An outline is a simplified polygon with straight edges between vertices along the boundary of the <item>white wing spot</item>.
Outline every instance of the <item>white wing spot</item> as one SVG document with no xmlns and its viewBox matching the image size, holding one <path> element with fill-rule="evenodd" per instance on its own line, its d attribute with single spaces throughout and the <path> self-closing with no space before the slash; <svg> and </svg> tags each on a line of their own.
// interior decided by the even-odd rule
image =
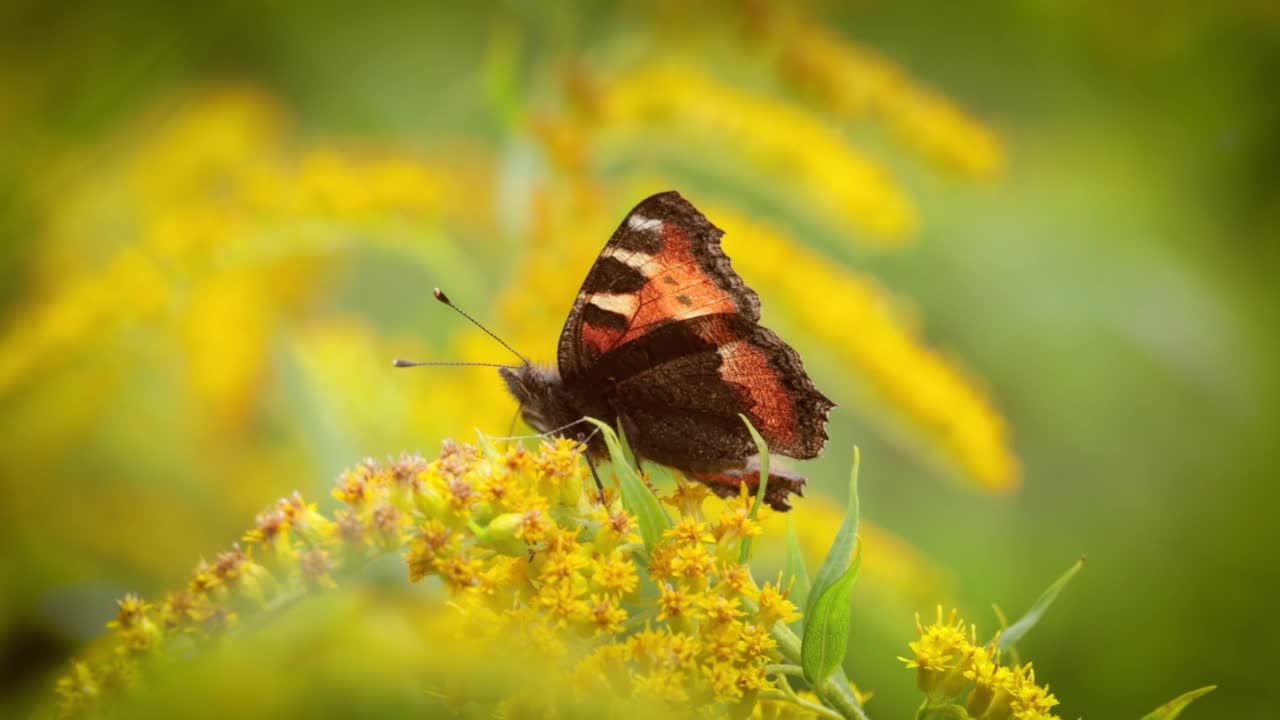
<svg viewBox="0 0 1280 720">
<path fill-rule="evenodd" d="M 663 224 L 661 220 L 648 218 L 637 213 L 632 213 L 627 220 L 627 224 L 630 229 L 641 232 L 652 230 L 661 230 Z"/>
<path fill-rule="evenodd" d="M 640 270 L 653 259 L 653 255 L 641 252 L 629 250 L 621 247 L 614 246 L 606 249 L 601 255 L 603 257 L 608 257 L 623 263 L 633 269 Z"/>
<path fill-rule="evenodd" d="M 633 317 L 638 309 L 639 298 L 635 293 L 615 294 L 598 293 L 591 296 L 590 303 L 601 309 L 621 315 L 628 318 Z"/>
</svg>

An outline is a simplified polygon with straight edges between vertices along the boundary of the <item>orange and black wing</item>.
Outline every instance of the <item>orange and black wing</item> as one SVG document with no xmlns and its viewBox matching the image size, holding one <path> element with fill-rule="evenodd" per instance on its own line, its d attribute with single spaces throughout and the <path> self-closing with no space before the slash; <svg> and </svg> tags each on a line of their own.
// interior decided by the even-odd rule
<svg viewBox="0 0 1280 720">
<path fill-rule="evenodd" d="M 678 194 L 670 191 L 644 200 L 623 220 L 585 281 L 560 341 L 560 369 L 565 385 L 582 393 L 601 393 L 620 418 L 637 455 L 677 468 L 714 486 L 712 476 L 729 471 L 753 487 L 759 480 L 740 477 L 756 448 L 737 414 L 747 415 L 775 453 L 797 458 L 816 457 L 827 438 L 824 426 L 832 404 L 810 381 L 796 352 L 771 331 L 759 325 L 760 300 L 733 270 L 719 243 L 723 233 Z"/>
<path fill-rule="evenodd" d="M 604 355 L 665 325 L 702 316 L 727 313 L 740 315 L 754 323 L 760 319 L 759 298 L 732 269 L 719 244 L 723 233 L 675 191 L 653 195 L 637 205 L 626 217 L 601 252 L 580 289 L 561 336 L 558 349 L 560 374 L 568 386 L 587 376 Z"/>
</svg>

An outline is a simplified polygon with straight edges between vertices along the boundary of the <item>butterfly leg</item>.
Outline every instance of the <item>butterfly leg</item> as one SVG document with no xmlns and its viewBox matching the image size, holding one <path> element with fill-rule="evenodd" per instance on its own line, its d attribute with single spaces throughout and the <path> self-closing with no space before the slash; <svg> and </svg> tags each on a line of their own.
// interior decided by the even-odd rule
<svg viewBox="0 0 1280 720">
<path fill-rule="evenodd" d="M 606 505 L 605 493 L 602 482 L 599 476 L 594 463 L 589 453 L 583 455 L 584 459 L 585 458 L 599 492 L 599 498 L 602 505 Z"/>
</svg>

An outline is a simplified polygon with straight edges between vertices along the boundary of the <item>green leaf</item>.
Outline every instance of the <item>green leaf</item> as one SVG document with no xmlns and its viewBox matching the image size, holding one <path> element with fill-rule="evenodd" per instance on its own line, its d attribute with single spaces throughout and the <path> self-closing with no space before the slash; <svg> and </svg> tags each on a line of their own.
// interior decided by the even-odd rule
<svg viewBox="0 0 1280 720">
<path fill-rule="evenodd" d="M 754 502 L 748 516 L 753 520 L 757 518 L 761 504 L 766 494 L 769 476 L 769 455 L 766 443 L 747 417 L 740 412 L 739 416 L 746 426 L 756 446 L 760 458 L 759 473 L 760 479 Z M 752 541 L 751 536 L 743 539 L 740 551 L 739 564 L 745 564 L 749 560 Z"/>
<path fill-rule="evenodd" d="M 620 446 L 625 454 L 625 458 L 630 465 L 639 470 L 639 462 L 632 449 L 624 429 L 620 421 L 616 424 Z"/>
<path fill-rule="evenodd" d="M 1174 720 L 1190 703 L 1216 689 L 1215 685 L 1211 685 L 1187 692 L 1165 703 L 1145 716 L 1140 720 Z"/>
<path fill-rule="evenodd" d="M 1000 650 L 1007 651 L 1015 645 L 1020 640 L 1037 624 L 1065 586 L 1084 565 L 1086 557 L 1082 556 L 1061 576 L 1048 587 L 1025 614 L 1001 633 L 998 644 Z"/>
<path fill-rule="evenodd" d="M 807 569 L 799 544 L 792 520 L 792 515 L 788 514 L 787 519 L 787 555 L 784 570 L 784 576 L 790 584 L 790 599 L 799 607 L 804 607 L 810 592 L 810 580 Z M 803 629 L 804 621 L 803 615 L 793 626 L 798 632 Z"/>
<path fill-rule="evenodd" d="M 861 551 L 859 546 L 848 569 L 822 592 L 814 603 L 812 612 L 808 615 L 804 630 L 801 651 L 801 666 L 807 681 L 815 685 L 825 679 L 842 664 L 848 645 L 850 625 L 850 595 L 860 567 Z"/>
<path fill-rule="evenodd" d="M 824 561 L 813 580 L 809 595 L 809 600 L 804 615 L 809 616 L 813 613 L 816 603 L 831 585 L 846 572 L 854 548 L 859 521 L 859 504 L 857 494 L 857 486 L 860 462 L 860 450 L 855 446 L 853 465 L 851 472 L 847 509 L 845 515 Z"/>
<path fill-rule="evenodd" d="M 593 418 L 585 419 L 599 428 L 609 450 L 614 470 L 620 482 L 623 506 L 637 517 L 646 549 L 650 551 L 660 539 L 664 530 L 671 526 L 670 520 L 654 495 L 627 461 L 624 452 L 614 431 L 608 424 Z"/>
<path fill-rule="evenodd" d="M 500 455 L 492 446 L 488 438 L 480 429 L 476 428 L 475 431 L 478 438 L 478 445 L 484 453 L 486 458 L 491 461 L 495 461 Z"/>
</svg>

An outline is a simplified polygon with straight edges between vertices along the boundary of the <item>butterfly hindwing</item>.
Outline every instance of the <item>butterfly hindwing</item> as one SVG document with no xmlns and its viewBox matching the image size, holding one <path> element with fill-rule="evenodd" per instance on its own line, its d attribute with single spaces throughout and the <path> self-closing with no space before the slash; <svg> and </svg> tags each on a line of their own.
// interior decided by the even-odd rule
<svg viewBox="0 0 1280 720">
<path fill-rule="evenodd" d="M 796 458 L 816 457 L 827 438 L 824 425 L 831 404 L 805 375 L 798 355 L 772 332 L 739 315 L 718 313 L 667 324 L 604 357 L 591 380 L 607 385 L 609 372 L 615 378 L 609 402 L 623 420 L 631 443 L 639 455 L 686 470 L 713 471 L 742 466 L 746 458 L 755 453 L 755 445 L 738 415 L 746 415 L 760 432 L 773 452 Z"/>
</svg>

